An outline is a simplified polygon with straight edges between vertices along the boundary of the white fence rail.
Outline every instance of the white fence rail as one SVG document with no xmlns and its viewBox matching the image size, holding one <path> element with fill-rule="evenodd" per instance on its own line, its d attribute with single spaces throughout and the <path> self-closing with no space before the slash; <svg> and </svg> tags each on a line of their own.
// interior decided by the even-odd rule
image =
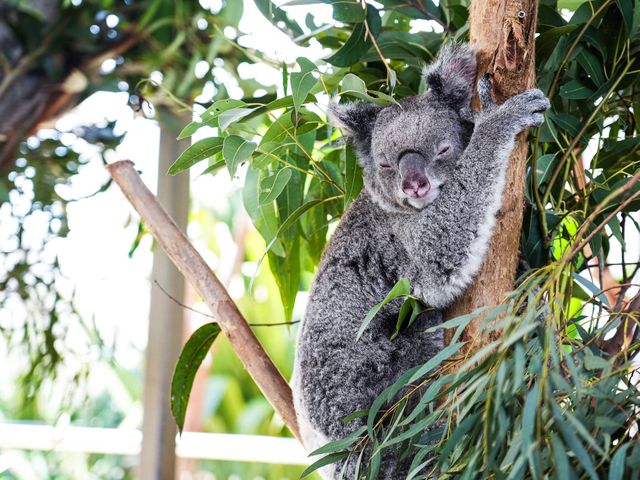
<svg viewBox="0 0 640 480">
<path fill-rule="evenodd" d="M 140 430 L 114 428 L 64 427 L 19 423 L 0 423 L 0 449 L 42 450 L 49 451 L 91 453 L 132 456 L 139 455 L 143 436 Z M 176 453 L 178 457 L 184 458 L 295 465 L 307 465 L 311 462 L 303 448 L 297 440 L 290 438 L 250 435 L 206 433 L 186 432 L 176 438 Z"/>
</svg>

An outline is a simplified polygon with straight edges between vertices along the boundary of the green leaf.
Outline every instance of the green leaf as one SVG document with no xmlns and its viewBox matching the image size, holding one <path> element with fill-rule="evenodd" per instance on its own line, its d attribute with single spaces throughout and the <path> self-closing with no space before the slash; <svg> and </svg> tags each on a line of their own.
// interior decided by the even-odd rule
<svg viewBox="0 0 640 480">
<path fill-rule="evenodd" d="M 594 91 L 589 88 L 583 84 L 580 80 L 572 80 L 560 87 L 559 94 L 560 96 L 567 99 L 587 99 L 593 95 Z"/>
<path fill-rule="evenodd" d="M 539 389 L 538 385 L 534 383 L 527 394 L 522 414 L 522 418 L 521 449 L 524 456 L 528 456 L 529 449 L 532 443 L 535 429 L 535 424 L 537 416 L 539 393 Z"/>
<path fill-rule="evenodd" d="M 536 172 L 538 185 L 541 186 L 547 183 L 549 180 L 553 171 L 554 161 L 556 154 L 546 154 L 541 156 L 537 159 L 536 166 Z"/>
<path fill-rule="evenodd" d="M 560 480 L 563 479 L 567 479 L 571 478 L 569 461 L 567 455 L 566 448 L 560 438 L 555 433 L 551 433 L 551 441 L 552 451 L 555 462 L 556 478 Z"/>
<path fill-rule="evenodd" d="M 345 151 L 345 191 L 344 204 L 345 210 L 350 204 L 358 195 L 363 187 L 363 183 L 362 170 L 358 163 L 356 155 L 352 147 L 348 145 Z"/>
<path fill-rule="evenodd" d="M 201 117 L 201 121 L 194 121 L 185 126 L 179 134 L 177 138 L 182 139 L 190 137 L 200 128 L 204 126 L 208 126 L 213 127 L 218 126 L 218 116 L 225 111 L 241 107 L 246 106 L 246 103 L 240 100 L 232 99 L 223 99 L 215 102 L 202 113 Z"/>
<path fill-rule="evenodd" d="M 481 307 L 467 314 L 459 316 L 436 325 L 425 330 L 428 333 L 443 329 L 449 329 L 455 327 L 461 326 L 465 327 L 470 321 L 477 317 L 482 313 L 490 309 L 490 307 Z"/>
<path fill-rule="evenodd" d="M 341 94 L 348 94 L 353 92 L 366 94 L 367 90 L 365 82 L 356 75 L 352 73 L 347 73 L 349 74 L 345 75 L 341 83 Z"/>
<path fill-rule="evenodd" d="M 627 450 L 633 445 L 629 443 L 626 443 L 619 446 L 616 451 L 611 460 L 608 479 L 611 480 L 622 480 L 624 476 L 625 470 L 625 462 Z"/>
<path fill-rule="evenodd" d="M 257 146 L 254 142 L 251 142 L 237 135 L 230 135 L 224 139 L 222 150 L 223 156 L 231 176 L 234 176 L 239 165 L 251 157 Z"/>
<path fill-rule="evenodd" d="M 579 64 L 589 76 L 595 85 L 599 87 L 606 82 L 603 71 L 603 67 L 599 59 L 592 53 L 585 49 L 578 55 L 577 60 Z"/>
<path fill-rule="evenodd" d="M 629 39 L 631 38 L 635 32 L 634 31 L 634 0 L 616 0 L 616 4 L 618 7 L 623 17 L 626 30 Z M 635 9 L 640 8 L 637 2 L 635 2 Z"/>
<path fill-rule="evenodd" d="M 404 302 L 399 313 L 395 328 L 389 340 L 394 340 L 400 332 L 406 322 L 407 328 L 413 324 L 420 314 L 428 310 L 428 307 L 424 306 L 420 301 L 413 297 L 407 297 Z M 409 315 L 408 321 L 405 322 L 407 316 Z"/>
<path fill-rule="evenodd" d="M 522 385 L 524 380 L 525 358 L 525 352 L 522 343 L 516 343 L 514 350 L 514 356 L 513 379 L 513 384 L 512 393 L 515 394 L 519 390 Z"/>
<path fill-rule="evenodd" d="M 564 413 L 565 418 L 572 424 L 575 431 L 581 436 L 590 444 L 592 449 L 598 454 L 602 456 L 605 455 L 604 451 L 598 444 L 594 438 L 589 432 L 581 420 L 576 417 L 571 411 L 565 410 Z"/>
<path fill-rule="evenodd" d="M 625 166 L 634 161 L 634 152 L 638 152 L 640 145 L 640 135 L 629 137 L 611 142 L 605 142 L 604 148 L 598 151 L 597 161 L 600 168 L 609 168 L 617 166 Z"/>
<path fill-rule="evenodd" d="M 432 370 L 440 367 L 443 362 L 457 353 L 464 344 L 462 341 L 450 344 L 440 351 L 428 361 L 415 370 L 409 378 L 407 384 L 412 384 L 423 377 Z"/>
<path fill-rule="evenodd" d="M 245 185 L 243 189 L 243 201 L 245 209 L 251 218 L 254 225 L 264 239 L 269 245 L 268 250 L 273 252 L 279 256 L 284 256 L 285 252 L 282 243 L 277 237 L 278 227 L 278 221 L 275 210 L 274 204 L 260 205 L 258 198 L 260 190 L 259 188 L 261 172 L 250 166 L 247 171 L 245 179 Z"/>
<path fill-rule="evenodd" d="M 255 107 L 253 108 L 235 108 L 226 110 L 218 115 L 218 125 L 221 130 L 225 130 L 232 124 L 246 117 L 252 113 L 260 107 Z"/>
<path fill-rule="evenodd" d="M 168 171 L 168 175 L 175 175 L 191 167 L 197 163 L 213 156 L 223 149 L 223 139 L 219 137 L 211 137 L 200 140 L 189 147 L 185 150 L 171 166 Z"/>
<path fill-rule="evenodd" d="M 299 36 L 304 34 L 304 32 L 298 24 L 287 16 L 286 12 L 277 6 L 270 0 L 254 0 L 255 4 L 264 17 L 274 25 L 282 30 L 291 32 L 295 36 Z"/>
<path fill-rule="evenodd" d="M 260 185 L 261 190 L 259 196 L 259 201 L 261 205 L 273 202 L 280 195 L 291 178 L 292 174 L 292 169 L 288 168 L 284 168 L 277 171 L 277 173 L 263 179 Z"/>
<path fill-rule="evenodd" d="M 394 330 L 390 336 L 390 340 L 394 340 L 397 337 L 406 318 L 413 309 L 412 298 L 406 297 L 402 305 L 398 314 L 397 321 Z"/>
<path fill-rule="evenodd" d="M 478 420 L 479 414 L 475 413 L 464 418 L 459 424 L 455 426 L 451 435 L 443 447 L 439 452 L 440 457 L 439 462 L 441 463 L 445 461 L 454 448 L 458 446 L 463 439 L 473 427 L 479 424 Z"/>
<path fill-rule="evenodd" d="M 590 370 L 600 370 L 610 368 L 612 366 L 610 362 L 603 358 L 595 355 L 588 350 L 586 350 L 584 359 L 584 363 L 585 369 Z"/>
<path fill-rule="evenodd" d="M 355 0 L 327 0 L 327 3 L 331 4 L 333 8 L 333 17 L 336 21 L 348 23 L 355 23 L 362 22 L 365 17 L 365 10 L 361 4 Z"/>
<path fill-rule="evenodd" d="M 302 472 L 301 479 L 309 475 L 313 472 L 324 466 L 334 463 L 346 458 L 351 454 L 348 450 L 344 452 L 338 452 L 330 454 L 326 456 L 315 462 Z"/>
<path fill-rule="evenodd" d="M 312 88 L 316 85 L 317 81 L 313 74 L 317 69 L 316 65 L 309 60 L 303 57 L 299 57 L 297 61 L 300 66 L 300 72 L 294 72 L 290 74 L 293 103 L 295 110 L 298 111 L 307 97 Z"/>
<path fill-rule="evenodd" d="M 325 61 L 337 67 L 349 67 L 356 63 L 368 51 L 372 44 L 370 39 L 366 38 L 366 31 L 364 23 L 357 23 L 353 29 L 352 33 L 343 46 Z M 367 9 L 367 21 L 373 35 L 376 36 L 380 29 L 381 22 L 378 10 L 374 7 L 368 4 Z"/>
<path fill-rule="evenodd" d="M 367 427 L 369 436 L 372 440 L 374 437 L 373 427 L 379 411 L 384 404 L 392 400 L 397 393 L 407 385 L 411 385 L 420 380 L 431 371 L 437 368 L 441 367 L 442 363 L 457 353 L 464 344 L 459 342 L 457 343 L 452 343 L 440 351 L 433 357 L 423 364 L 410 369 L 404 373 L 390 386 L 385 389 L 373 402 L 368 412 Z M 425 402 L 431 401 L 430 395 L 436 395 L 440 390 L 438 385 L 427 391 Z M 435 383 L 447 381 L 452 379 L 441 376 Z M 425 407 L 424 403 L 415 408 Z"/>
<path fill-rule="evenodd" d="M 367 416 L 368 411 L 366 409 L 362 409 L 352 413 L 346 416 L 342 419 L 342 424 L 346 426 L 354 420 L 358 418 L 361 418 Z"/>
<path fill-rule="evenodd" d="M 566 25 L 563 26 L 552 28 L 540 34 L 536 40 L 535 44 L 536 48 L 536 54 L 541 58 L 547 58 L 550 54 L 557 44 L 561 37 L 568 34 L 577 28 L 577 25 Z"/>
<path fill-rule="evenodd" d="M 384 299 L 384 300 L 379 303 L 369 310 L 358 331 L 357 336 L 358 341 L 370 323 L 372 319 L 376 316 L 380 309 L 393 300 L 400 297 L 410 295 L 411 293 L 411 285 L 409 280 L 405 278 L 401 278 L 394 286 Z"/>
<path fill-rule="evenodd" d="M 588 453 L 577 437 L 574 431 L 568 426 L 560 408 L 554 403 L 552 403 L 552 407 L 554 418 L 554 423 L 560 431 L 566 443 L 570 449 L 575 455 L 579 461 L 581 466 L 586 472 L 592 480 L 598 480 L 598 476 L 595 471 L 592 461 Z"/>
<path fill-rule="evenodd" d="M 366 427 L 364 425 L 360 427 L 346 438 L 337 440 L 330 442 L 315 450 L 310 453 L 309 456 L 314 456 L 321 455 L 329 453 L 334 453 L 345 450 L 359 440 L 360 435 L 366 431 Z"/>
<path fill-rule="evenodd" d="M 324 61 L 338 67 L 349 67 L 358 61 L 367 51 L 370 47 L 370 41 L 365 41 L 366 30 L 363 23 L 359 23 L 354 28 L 351 34 L 343 46 Z"/>
<path fill-rule="evenodd" d="M 201 175 L 203 175 L 209 173 L 215 173 L 226 165 L 226 162 L 222 159 L 217 161 L 216 161 L 210 165 L 203 171 Z"/>
<path fill-rule="evenodd" d="M 268 256 L 270 269 L 273 274 L 279 290 L 286 321 L 291 321 L 296 298 L 299 287 L 300 279 L 300 236 L 296 236 L 292 240 L 286 239 L 282 239 L 286 256 L 277 256 L 273 252 L 269 252 Z"/>
<path fill-rule="evenodd" d="M 307 202 L 295 210 L 279 227 L 268 243 L 263 256 L 257 264 L 261 263 L 265 255 L 275 246 L 278 239 L 288 231 L 302 215 L 315 206 L 332 201 L 336 200 L 335 196 L 330 198 L 318 199 Z"/>
<path fill-rule="evenodd" d="M 10 201 L 9 192 L 5 185 L 1 182 L 0 183 L 0 204 Z"/>
<path fill-rule="evenodd" d="M 596 297 L 605 305 L 610 306 L 608 299 L 602 290 L 597 286 L 593 283 L 582 276 L 578 275 L 579 274 L 575 273 L 573 275 L 574 280 L 585 287 Z"/>
<path fill-rule="evenodd" d="M 221 330 L 218 324 L 214 323 L 208 323 L 197 329 L 192 335 L 186 343 L 180 355 L 176 366 L 174 372 L 171 385 L 171 410 L 177 424 L 178 428 L 181 434 L 184 426 L 185 416 L 189 398 L 194 379 L 198 369 Z"/>
</svg>

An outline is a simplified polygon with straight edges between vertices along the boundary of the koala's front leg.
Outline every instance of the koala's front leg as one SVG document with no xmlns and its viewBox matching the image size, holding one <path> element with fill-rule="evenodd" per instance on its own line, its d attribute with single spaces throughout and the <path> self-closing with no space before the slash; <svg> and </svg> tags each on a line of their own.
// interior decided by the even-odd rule
<svg viewBox="0 0 640 480">
<path fill-rule="evenodd" d="M 506 166 L 514 147 L 516 135 L 529 127 L 539 126 L 544 120 L 544 112 L 550 107 L 550 103 L 541 90 L 535 89 L 528 90 L 509 99 L 501 105 L 497 105 L 491 100 L 489 79 L 486 77 L 478 83 L 478 91 L 484 110 L 476 117 L 476 124 L 470 142 L 457 165 L 448 194 L 454 199 L 456 195 L 452 188 L 460 188 L 470 194 L 459 197 L 469 210 L 477 205 L 481 207 L 486 203 L 481 196 L 488 195 L 491 200 L 498 200 L 494 215 L 499 207 L 499 202 L 502 191 Z M 497 202 L 487 202 L 492 205 Z"/>
<path fill-rule="evenodd" d="M 453 174 L 432 206 L 426 209 L 420 221 L 420 230 L 413 230 L 413 241 L 404 242 L 416 264 L 417 290 L 426 302 L 437 307 L 445 307 L 465 289 L 479 269 L 486 252 L 495 220 L 495 216 L 500 207 L 507 163 L 515 144 L 515 136 L 526 128 L 540 125 L 544 119 L 543 114 L 550 106 L 549 101 L 539 89 L 528 90 L 511 98 L 501 105 L 494 104 L 491 100 L 489 81 L 485 78 L 479 83 L 479 93 L 484 109 L 476 118 L 476 123 L 470 142 L 458 162 Z"/>
</svg>

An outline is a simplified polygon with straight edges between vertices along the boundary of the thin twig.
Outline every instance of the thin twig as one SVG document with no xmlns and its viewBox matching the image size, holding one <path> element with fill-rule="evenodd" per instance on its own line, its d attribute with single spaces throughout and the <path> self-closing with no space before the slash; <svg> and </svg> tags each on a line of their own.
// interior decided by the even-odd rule
<svg viewBox="0 0 640 480">
<path fill-rule="evenodd" d="M 451 31 L 447 24 L 429 12 L 426 8 L 421 0 L 417 0 L 409 3 L 409 5 L 414 7 L 426 16 L 440 25 L 443 29 L 445 33 L 449 33 Z"/>
<path fill-rule="evenodd" d="M 598 232 L 607 225 L 610 220 L 627 206 L 632 201 L 640 196 L 640 190 L 630 196 L 615 209 L 591 232 L 578 246 L 571 250 L 569 259 L 573 258 L 577 253 L 581 251 Z M 622 193 L 628 191 L 631 187 L 640 177 L 640 171 L 638 174 L 622 187 Z M 592 222 L 595 216 L 593 214 L 588 218 L 589 222 L 585 221 L 584 225 Z M 604 209 L 596 209 L 593 213 L 599 213 Z"/>
<path fill-rule="evenodd" d="M 154 284 L 171 300 L 179 306 L 187 310 L 211 319 L 216 323 L 217 322 L 214 316 L 200 311 L 181 302 L 176 298 L 170 294 L 167 290 L 163 288 L 157 280 L 154 280 Z M 288 326 L 300 323 L 300 320 L 288 322 L 266 323 L 247 323 L 251 326 L 256 327 L 262 327 L 281 326 L 288 325 Z"/>
<path fill-rule="evenodd" d="M 365 34 L 365 42 L 367 37 L 370 39 L 378 55 L 386 70 L 386 81 L 388 85 L 391 78 L 394 73 L 389 66 L 385 58 L 382 53 L 378 44 L 373 34 L 371 33 L 367 19 L 366 20 L 366 16 L 364 20 Z"/>
<path fill-rule="evenodd" d="M 607 92 L 603 96 L 602 100 L 591 113 L 580 129 L 574 137 L 571 143 L 567 148 L 563 156 L 560 160 L 555 168 L 549 181 L 542 200 L 542 204 L 546 206 L 553 187 L 562 169 L 563 165 L 569 158 L 573 154 L 576 147 L 588 128 L 592 123 L 595 117 L 605 104 L 607 99 L 615 90 L 618 85 L 624 78 L 632 64 L 630 62 L 624 69 L 617 80 L 613 84 Z"/>
</svg>

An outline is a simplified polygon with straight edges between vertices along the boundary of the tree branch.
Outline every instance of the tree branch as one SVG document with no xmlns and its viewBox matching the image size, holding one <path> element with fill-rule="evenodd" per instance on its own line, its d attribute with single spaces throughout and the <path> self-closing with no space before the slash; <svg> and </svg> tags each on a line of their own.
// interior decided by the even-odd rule
<svg viewBox="0 0 640 480">
<path fill-rule="evenodd" d="M 470 40 L 475 45 L 478 64 L 477 78 L 481 78 L 486 73 L 493 75 L 493 93 L 499 103 L 535 85 L 535 32 L 538 0 L 525 0 L 518 2 L 503 0 L 472 0 L 470 10 Z M 474 281 L 446 313 L 447 319 L 468 313 L 480 307 L 499 305 L 507 292 L 513 289 L 518 258 L 524 203 L 524 182 L 528 145 L 526 132 L 519 135 L 507 169 L 501 208 L 496 217 L 496 224 L 489 248 L 482 266 Z M 471 344 L 476 341 L 472 348 L 479 348 L 490 339 L 479 337 L 479 329 L 483 319 L 479 318 L 470 323 L 461 338 Z M 448 332 L 447 339 L 451 338 L 452 332 Z"/>
<path fill-rule="evenodd" d="M 639 293 L 626 303 L 616 315 L 622 317 L 613 337 L 607 340 L 603 340 L 598 343 L 599 348 L 608 354 L 609 357 L 611 358 L 625 351 L 633 341 L 635 332 L 639 330 L 640 316 L 640 293 Z"/>
<path fill-rule="evenodd" d="M 147 226 L 162 249 L 204 300 L 244 366 L 275 410 L 279 413 L 288 429 L 299 439 L 299 433 L 290 388 L 265 351 L 233 301 L 223 286 L 183 233 L 179 229 L 156 198 L 143 183 L 130 161 L 120 161 L 107 166 L 111 175 Z"/>
</svg>

